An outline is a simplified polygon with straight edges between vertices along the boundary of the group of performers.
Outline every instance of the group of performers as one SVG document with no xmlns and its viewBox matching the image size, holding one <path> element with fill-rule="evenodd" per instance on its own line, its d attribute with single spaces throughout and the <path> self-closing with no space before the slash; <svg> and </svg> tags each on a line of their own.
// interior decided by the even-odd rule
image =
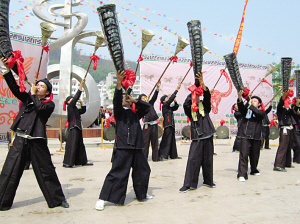
<svg viewBox="0 0 300 224">
<path fill-rule="evenodd" d="M 159 147 L 158 140 L 157 114 L 153 106 L 158 97 L 160 85 L 160 78 L 155 86 L 156 90 L 149 102 L 146 94 L 141 94 L 138 99 L 133 98 L 127 88 L 123 89 L 123 82 L 127 77 L 127 73 L 122 67 L 124 61 L 120 52 L 122 48 L 118 29 L 117 22 L 101 22 L 107 36 L 111 35 L 111 38 L 107 38 L 109 51 L 116 51 L 111 54 L 117 70 L 117 81 L 113 101 L 116 136 L 112 161 L 112 166 L 104 181 L 100 194 L 95 206 L 95 210 L 104 210 L 106 201 L 119 205 L 124 205 L 129 175 L 132 167 L 133 187 L 137 200 L 142 201 L 154 198 L 147 193 L 151 169 L 148 162 L 149 147 L 150 141 L 152 146 L 152 160 L 156 162 L 171 159 L 182 159 L 178 155 L 175 137 L 175 124 L 173 114 L 179 107 L 176 96 L 181 87 L 181 83 L 170 96 L 164 94 L 160 99 L 164 127 L 162 140 Z M 9 66 L 6 59 L 2 56 L 1 60 L 7 70 L 3 75 L 11 91 L 22 103 L 20 110 L 10 129 L 14 132 L 14 139 L 7 156 L 0 177 L 0 210 L 7 210 L 11 208 L 21 176 L 27 163 L 31 160 L 35 176 L 50 209 L 59 206 L 69 208 L 51 158 L 47 143 L 46 124 L 54 109 L 55 105 L 51 98 L 52 86 L 47 79 L 34 81 L 29 92 L 21 91 L 10 69 L 15 65 Z M 202 166 L 203 185 L 212 188 L 217 187 L 213 181 L 213 156 L 214 152 L 213 137 L 215 129 L 209 115 L 211 108 L 211 92 L 204 82 L 202 72 L 202 45 L 200 21 L 190 21 L 188 25 L 190 34 L 195 80 L 195 84 L 189 88 L 192 93 L 188 95 L 183 105 L 185 113 L 191 122 L 191 141 L 183 184 L 179 191 L 181 193 L 197 189 L 200 170 Z M 266 113 L 262 108 L 262 101 L 259 96 L 244 96 L 244 91 L 239 89 L 237 102 L 233 107 L 238 123 L 238 132 L 233 151 L 239 151 L 239 158 L 237 179 L 243 183 L 248 177 L 248 158 L 250 158 L 251 175 L 259 176 L 261 172 L 257 169 L 262 143 L 262 135 L 268 141 L 268 122 L 267 113 L 273 108 L 269 107 Z M 294 162 L 300 163 L 300 96 L 296 99 L 293 106 L 286 105 L 287 92 L 285 89 L 277 107 L 277 113 L 280 130 L 280 138 L 273 171 L 287 172 L 285 168 L 292 168 L 291 150 L 293 146 L 294 152 Z M 70 96 L 66 98 L 69 135 L 66 144 L 63 167 L 68 168 L 79 166 L 94 165 L 88 162 L 82 134 L 81 114 L 85 113 L 86 107 L 80 99 L 85 80 L 83 79 L 75 96 Z M 117 18 L 109 7 L 113 7 L 108 5 L 98 8 L 98 13 L 102 20 L 112 20 Z M 80 110 L 75 106 L 78 101 L 81 106 Z M 143 131 L 140 123 L 143 118 Z M 265 148 L 269 148 L 270 144 L 266 143 Z M 246 99 L 246 103 L 242 99 L 243 95 Z"/>
</svg>

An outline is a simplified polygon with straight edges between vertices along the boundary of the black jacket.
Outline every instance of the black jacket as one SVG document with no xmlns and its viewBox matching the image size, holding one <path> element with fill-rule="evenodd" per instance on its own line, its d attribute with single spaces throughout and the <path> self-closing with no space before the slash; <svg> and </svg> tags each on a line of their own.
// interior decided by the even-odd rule
<svg viewBox="0 0 300 224">
<path fill-rule="evenodd" d="M 204 96 L 202 104 L 203 104 L 205 117 L 204 115 L 204 118 L 199 112 L 199 111 L 196 112 L 197 116 L 197 121 L 193 121 L 192 116 L 192 110 L 191 106 L 192 106 L 191 94 L 188 95 L 183 105 L 184 110 L 186 115 L 188 116 L 191 121 L 191 138 L 192 140 L 196 140 L 200 138 L 204 138 L 211 135 L 215 133 L 215 129 L 211 120 L 209 114 L 211 110 L 211 95 L 208 88 L 206 89 L 208 90 L 204 91 Z"/>
<path fill-rule="evenodd" d="M 40 99 L 35 95 L 31 95 L 26 92 L 21 93 L 19 90 L 19 86 L 17 85 L 15 80 L 11 72 L 4 75 L 5 81 L 6 79 L 7 84 L 12 92 L 22 103 L 20 110 L 18 114 L 11 127 L 11 130 L 18 133 L 22 133 L 28 135 L 32 137 L 40 137 L 47 138 L 46 133 L 46 124 L 56 105 L 52 101 L 45 103 L 41 102 L 46 99 Z"/>
<path fill-rule="evenodd" d="M 268 108 L 268 109 L 265 110 L 265 116 L 263 120 L 263 125 L 270 125 L 270 122 L 268 117 L 268 113 L 271 111 L 272 107 L 271 104 Z"/>
<path fill-rule="evenodd" d="M 238 108 L 242 115 L 242 118 L 240 122 L 240 126 L 238 130 L 237 136 L 244 138 L 250 139 L 261 140 L 262 126 L 262 121 L 266 113 L 258 109 L 252 105 L 248 108 L 248 102 L 244 105 L 243 101 L 239 102 L 238 100 L 237 105 L 238 103 Z M 251 118 L 247 119 L 246 116 L 249 108 L 252 112 Z"/>
<path fill-rule="evenodd" d="M 174 100 L 178 91 L 176 89 L 174 92 L 165 103 L 162 103 L 162 108 L 163 122 L 163 126 L 164 128 L 168 127 L 172 127 L 175 128 L 175 124 L 174 120 L 173 111 L 176 111 L 179 107 L 178 103 L 174 102 L 175 104 L 175 105 L 171 107 L 170 105 Z"/>
<path fill-rule="evenodd" d="M 241 111 L 234 111 L 234 116 L 237 121 L 237 125 L 239 128 L 240 124 L 240 121 L 242 118 L 243 117 L 241 113 L 239 112 Z"/>
<path fill-rule="evenodd" d="M 296 131 L 300 131 L 300 107 L 298 107 L 295 105 L 293 105 L 292 108 L 294 112 L 294 118 L 297 124 L 294 126 L 294 130 Z"/>
<path fill-rule="evenodd" d="M 277 115 L 280 128 L 282 126 L 296 125 L 297 124 L 294 118 L 294 110 L 290 109 L 286 109 L 284 106 L 284 101 L 281 97 L 279 102 L 277 106 Z"/>
<path fill-rule="evenodd" d="M 160 91 L 156 90 L 153 95 L 150 101 L 149 100 L 150 107 L 150 111 L 146 114 L 144 118 L 144 122 L 149 122 L 157 120 L 159 118 L 154 108 L 154 104 L 157 99 L 157 97 L 159 92 Z"/>
<path fill-rule="evenodd" d="M 143 138 L 141 126 L 139 120 L 143 117 L 149 112 L 150 108 L 150 104 L 139 99 L 136 104 L 136 108 L 138 109 L 135 114 L 131 109 L 124 109 L 122 105 L 122 101 L 123 97 L 122 94 L 122 90 L 115 89 L 113 102 L 114 108 L 114 114 L 116 122 L 116 142 L 115 146 L 119 149 L 143 149 Z"/>
<path fill-rule="evenodd" d="M 82 130 L 81 116 L 80 115 L 85 113 L 86 111 L 86 106 L 82 106 L 81 109 L 78 109 L 76 106 L 76 104 L 80 97 L 82 92 L 78 89 L 75 95 L 71 101 L 67 108 L 68 116 L 69 129 L 75 128 L 76 127 Z"/>
</svg>

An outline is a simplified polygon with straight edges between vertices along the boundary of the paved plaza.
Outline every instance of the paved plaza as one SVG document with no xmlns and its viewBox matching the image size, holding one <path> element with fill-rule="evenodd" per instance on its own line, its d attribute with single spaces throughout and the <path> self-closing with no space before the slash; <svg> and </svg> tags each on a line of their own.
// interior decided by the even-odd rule
<svg viewBox="0 0 300 224">
<path fill-rule="evenodd" d="M 100 138 L 94 139 L 83 139 L 87 146 L 87 152 L 89 161 L 94 163 L 94 166 L 77 167 L 70 169 L 62 168 L 63 154 L 55 151 L 60 148 L 57 139 L 49 139 L 50 150 L 53 154 L 52 159 L 70 207 L 66 209 L 60 207 L 49 209 L 39 188 L 32 169 L 24 171 L 12 208 L 7 211 L 0 211 L 0 224 L 21 223 L 109 223 L 113 224 L 120 223 L 209 223 L 273 223 L 300 223 L 300 165 L 294 163 L 295 169 L 288 169 L 287 173 L 276 172 L 272 171 L 277 146 L 271 146 L 271 150 L 261 150 L 260 160 L 258 168 L 262 176 L 250 176 L 246 182 L 239 182 L 236 177 L 239 153 L 232 153 L 232 146 L 224 145 L 215 145 L 214 168 L 214 181 L 217 187 L 213 189 L 201 186 L 203 179 L 200 173 L 198 189 L 184 193 L 178 193 L 179 188 L 182 187 L 189 148 L 189 144 L 182 144 L 177 140 L 178 153 L 183 159 L 158 162 L 152 162 L 149 155 L 151 171 L 148 194 L 155 196 L 153 199 L 143 202 L 135 201 L 131 178 L 128 185 L 125 206 L 116 206 L 111 203 L 106 203 L 105 211 L 96 211 L 94 207 L 99 195 L 105 177 L 111 166 L 110 160 L 112 152 L 112 148 L 101 149 L 98 145 Z M 2 144 L 0 148 L 0 164 L 3 165 L 8 149 Z"/>
</svg>

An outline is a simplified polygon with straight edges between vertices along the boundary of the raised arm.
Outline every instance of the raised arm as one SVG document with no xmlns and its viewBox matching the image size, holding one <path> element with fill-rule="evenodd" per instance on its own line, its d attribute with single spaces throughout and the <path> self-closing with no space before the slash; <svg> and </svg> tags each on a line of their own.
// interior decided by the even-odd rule
<svg viewBox="0 0 300 224">
<path fill-rule="evenodd" d="M 159 90 L 161 83 L 161 82 L 160 80 L 157 84 L 157 88 L 154 93 L 151 99 L 150 101 L 149 99 L 149 104 L 154 105 L 155 101 L 156 101 L 158 96 Z"/>
</svg>

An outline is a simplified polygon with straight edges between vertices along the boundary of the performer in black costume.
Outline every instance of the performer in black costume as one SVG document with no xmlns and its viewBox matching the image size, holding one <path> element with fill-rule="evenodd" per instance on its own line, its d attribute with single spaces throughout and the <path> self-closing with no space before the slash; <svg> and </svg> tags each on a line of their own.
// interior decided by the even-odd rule
<svg viewBox="0 0 300 224">
<path fill-rule="evenodd" d="M 262 138 L 262 142 L 261 149 L 263 148 L 263 145 L 265 145 L 264 148 L 266 149 L 270 149 L 269 144 L 269 128 L 270 122 L 268 117 L 268 113 L 272 110 L 272 106 L 270 105 L 265 111 L 265 116 L 263 120 Z"/>
<path fill-rule="evenodd" d="M 293 131 L 293 153 L 294 151 L 293 158 L 293 162 L 299 164 L 300 164 L 300 99 L 299 96 L 296 100 L 295 104 L 293 105 L 293 109 L 295 114 L 294 115 L 297 125 L 294 126 Z"/>
<path fill-rule="evenodd" d="M 20 92 L 12 73 L 6 63 L 6 59 L 1 58 L 2 63 L 6 66 L 8 73 L 4 74 L 4 77 L 11 91 L 22 103 L 21 109 L 12 126 L 11 125 L 11 130 L 15 132 L 13 146 L 11 146 L 7 156 L 0 176 L 0 210 L 7 210 L 11 208 L 19 182 L 24 170 L 25 164 L 28 160 L 27 155 L 30 150 L 32 165 L 37 180 L 43 194 L 47 202 L 49 208 L 60 206 L 67 208 L 69 207 L 62 190 L 61 186 L 51 159 L 50 153 L 47 145 L 46 126 L 47 121 L 54 109 L 55 105 L 52 101 L 45 100 L 45 97 L 50 95 L 52 90 L 52 86 L 48 80 L 44 79 L 34 82 L 31 88 L 31 94 L 26 92 Z"/>
<path fill-rule="evenodd" d="M 181 84 L 179 84 L 173 94 L 169 97 L 165 95 L 160 98 L 162 111 L 163 119 L 163 129 L 164 127 L 162 139 L 160 144 L 159 155 L 159 160 L 161 161 L 166 160 L 170 156 L 171 159 L 181 159 L 181 157 L 178 157 L 176 142 L 175 135 L 175 124 L 174 120 L 173 111 L 177 110 L 179 106 L 175 98 L 177 93 L 179 90 L 181 86 Z M 174 101 L 175 105 L 173 106 L 169 105 Z"/>
<path fill-rule="evenodd" d="M 211 95 L 209 89 L 205 85 L 203 81 L 203 77 L 200 72 L 196 77 L 203 88 L 203 101 L 199 103 L 199 110 L 196 112 L 192 112 L 192 99 L 191 94 L 188 95 L 183 105 L 185 113 L 191 121 L 191 138 L 192 142 L 190 146 L 183 187 L 179 191 L 180 193 L 184 193 L 190 190 L 196 189 L 198 184 L 199 174 L 202 165 L 203 178 L 204 180 L 203 185 L 212 188 L 217 187 L 213 182 L 213 154 L 214 150 L 213 139 L 213 134 L 215 133 L 215 129 L 211 120 L 209 116 L 211 109 Z M 199 102 L 199 98 L 197 97 L 197 98 Z"/>
<path fill-rule="evenodd" d="M 238 180 L 244 182 L 248 177 L 247 170 L 248 172 L 248 157 L 250 158 L 250 162 L 251 170 L 250 174 L 252 175 L 259 176 L 260 174 L 257 168 L 258 163 L 260 154 L 261 138 L 262 128 L 262 121 L 265 115 L 263 111 L 259 110 L 260 105 L 262 101 L 258 96 L 251 96 L 250 106 L 247 101 L 245 105 L 242 100 L 243 90 L 238 91 L 238 101 L 237 99 L 238 108 L 242 115 L 243 116 L 240 122 L 240 127 L 237 136 L 241 138 L 241 144 L 239 157 L 238 172 L 237 176 Z"/>
<path fill-rule="evenodd" d="M 117 85 L 115 91 L 113 102 L 114 108 L 114 113 L 116 121 L 116 137 L 115 146 L 116 148 L 111 170 L 106 177 L 98 200 L 95 206 L 96 210 L 104 210 L 104 202 L 107 201 L 120 205 L 124 205 L 129 174 L 132 166 L 132 176 L 133 186 L 137 200 L 142 201 L 153 197 L 147 194 L 150 172 L 150 168 L 145 155 L 142 150 L 143 148 L 143 136 L 139 120 L 149 112 L 150 108 L 150 104 L 141 100 L 135 100 L 132 96 L 128 95 L 128 99 L 126 99 L 126 95 L 122 93 L 121 83 L 125 76 L 125 72 L 118 71 L 117 76 Z M 131 104 L 135 102 L 137 111 L 134 113 L 131 109 Z"/>
<path fill-rule="evenodd" d="M 240 125 L 240 121 L 242 117 L 242 114 L 239 112 L 237 104 L 236 103 L 232 106 L 232 110 L 234 110 L 234 116 L 237 121 L 237 127 L 239 130 Z M 235 139 L 233 147 L 233 151 L 232 152 L 240 151 L 241 143 L 241 138 L 238 137 L 238 132 L 237 135 Z"/>
<path fill-rule="evenodd" d="M 88 163 L 85 147 L 83 140 L 82 129 L 81 118 L 81 114 L 84 114 L 86 111 L 86 107 L 80 99 L 81 94 L 83 86 L 85 82 L 85 79 L 83 79 L 80 84 L 79 88 L 76 93 L 74 97 L 72 96 L 68 96 L 64 104 L 64 111 L 65 109 L 65 105 L 68 105 L 67 109 L 68 115 L 69 132 L 68 137 L 66 143 L 64 159 L 63 163 L 63 167 L 67 168 L 71 168 L 75 165 L 83 165 L 81 166 L 89 165 L 93 165 L 93 163 Z M 81 110 L 76 107 L 76 102 L 80 102 L 81 106 Z"/>
<path fill-rule="evenodd" d="M 150 110 L 145 116 L 143 122 L 144 123 L 143 128 L 144 147 L 143 151 L 145 154 L 146 158 L 148 158 L 150 141 L 151 141 L 152 153 L 152 160 L 155 161 L 159 161 L 158 140 L 158 130 L 157 119 L 159 118 L 154 108 L 154 104 L 157 99 L 157 97 L 159 92 L 159 88 L 161 84 L 160 80 L 157 84 L 157 88 L 152 97 L 149 101 L 150 106 Z M 146 95 L 142 93 L 139 97 L 140 100 L 146 101 Z"/>
<path fill-rule="evenodd" d="M 292 163 L 291 158 L 291 149 L 293 146 L 293 126 L 297 124 L 294 117 L 294 112 L 295 111 L 290 108 L 291 107 L 287 108 L 284 106 L 284 101 L 288 96 L 288 91 L 284 91 L 282 96 L 277 106 L 277 110 L 278 124 L 280 128 L 279 145 L 277 151 L 273 170 L 276 171 L 282 172 L 286 172 L 286 167 L 289 168 L 294 168 L 291 163 Z"/>
</svg>

